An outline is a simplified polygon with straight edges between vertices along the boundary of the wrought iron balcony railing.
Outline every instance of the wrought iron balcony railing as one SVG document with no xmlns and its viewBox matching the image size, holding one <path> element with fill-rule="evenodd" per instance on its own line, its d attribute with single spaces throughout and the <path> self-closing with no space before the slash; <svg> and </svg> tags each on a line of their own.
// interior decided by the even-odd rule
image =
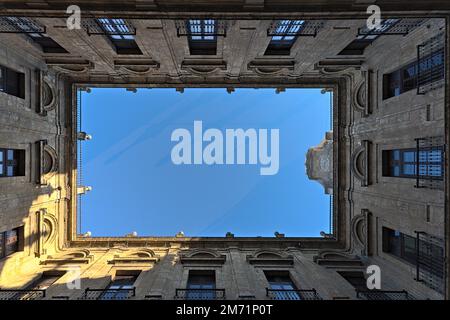
<svg viewBox="0 0 450 320">
<path fill-rule="evenodd" d="M 416 254 L 417 258 L 416 269 L 416 280 L 421 282 L 430 288 L 438 292 L 443 293 L 444 291 L 445 257 L 444 259 L 444 239 L 430 235 L 424 232 L 416 232 L 417 236 L 416 241 Z"/>
<path fill-rule="evenodd" d="M 79 299 L 84 300 L 126 300 L 131 298 L 135 296 L 135 288 L 129 289 L 89 289 L 89 288 L 85 290 L 83 296 Z"/>
<path fill-rule="evenodd" d="M 443 87 L 445 84 L 445 33 L 443 32 L 419 45 L 417 49 L 418 60 L 417 65 L 417 94 L 425 94 L 430 91 Z"/>
<path fill-rule="evenodd" d="M 357 290 L 357 298 L 363 300 L 414 300 L 414 299 L 408 292 L 404 290 L 402 291 L 383 291 L 379 290 L 363 291 Z"/>
<path fill-rule="evenodd" d="M 176 289 L 175 299 L 196 300 L 221 300 L 225 299 L 225 289 Z"/>
<path fill-rule="evenodd" d="M 307 290 L 288 290 L 272 289 L 266 288 L 267 296 L 268 297 L 273 300 L 322 300 L 321 296 L 319 295 L 315 289 Z"/>
<path fill-rule="evenodd" d="M 445 145 L 444 136 L 436 136 L 434 137 L 429 137 L 416 139 L 416 187 L 419 188 L 437 189 L 444 190 L 444 175 Z"/>
<path fill-rule="evenodd" d="M 0 300 L 38 300 L 46 297 L 46 290 L 14 290 L 0 289 Z"/>
</svg>

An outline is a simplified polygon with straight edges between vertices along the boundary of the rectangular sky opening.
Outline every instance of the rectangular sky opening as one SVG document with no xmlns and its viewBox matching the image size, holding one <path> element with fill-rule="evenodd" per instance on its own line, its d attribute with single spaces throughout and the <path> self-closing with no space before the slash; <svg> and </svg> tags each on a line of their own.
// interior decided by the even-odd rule
<svg viewBox="0 0 450 320">
<path fill-rule="evenodd" d="M 321 231 L 330 232 L 330 198 L 321 184 L 308 178 L 305 163 L 308 150 L 321 144 L 330 130 L 330 92 L 321 93 L 321 89 L 288 88 L 277 95 L 274 88 L 266 89 L 238 88 L 230 95 L 225 88 L 190 88 L 181 93 L 172 88 L 138 89 L 136 93 L 120 88 L 93 88 L 90 93 L 83 92 L 81 99 L 81 130 L 93 136 L 91 140 L 82 141 L 82 186 L 91 186 L 92 190 L 82 195 L 78 219 L 81 234 L 89 231 L 95 236 L 123 236 L 135 232 L 140 236 L 173 236 L 181 231 L 187 236 L 224 237 L 228 231 L 238 237 L 272 237 L 276 231 L 288 237 L 319 237 Z"/>
</svg>

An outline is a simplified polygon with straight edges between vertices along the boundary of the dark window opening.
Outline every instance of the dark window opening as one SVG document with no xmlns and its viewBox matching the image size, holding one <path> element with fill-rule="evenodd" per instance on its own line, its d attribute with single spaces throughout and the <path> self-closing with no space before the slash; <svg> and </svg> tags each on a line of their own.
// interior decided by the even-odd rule
<svg viewBox="0 0 450 320">
<path fill-rule="evenodd" d="M 362 33 L 360 33 L 354 41 L 353 41 L 338 54 L 340 55 L 363 55 L 366 48 L 374 42 L 379 36 L 384 34 L 388 32 L 392 27 L 396 25 L 399 19 L 387 19 L 382 21 L 380 25 L 372 30 L 365 28 Z"/>
<path fill-rule="evenodd" d="M 375 39 L 357 39 L 353 41 L 338 54 L 340 55 L 363 55 L 365 50 Z"/>
<path fill-rule="evenodd" d="M 12 230 L 7 231 L 3 232 L 0 232 L 0 259 L 1 259 L 19 251 L 23 251 L 23 227 L 19 227 Z"/>
<path fill-rule="evenodd" d="M 188 43 L 191 56 L 192 55 L 217 55 L 217 34 L 216 36 L 217 21 L 210 19 L 206 20 L 192 19 L 186 22 L 186 27 L 188 31 Z"/>
<path fill-rule="evenodd" d="M 42 274 L 40 278 L 35 281 L 29 286 L 28 285 L 27 290 L 45 290 L 55 283 L 58 279 L 62 277 L 65 273 L 64 271 L 47 271 Z"/>
<path fill-rule="evenodd" d="M 131 34 L 131 30 L 123 19 L 116 19 L 100 18 L 96 20 L 100 27 L 106 34 L 113 45 L 117 54 L 129 54 L 142 55 L 142 52 L 136 42 L 133 34 Z"/>
<path fill-rule="evenodd" d="M 438 277 L 442 278 L 444 273 L 443 266 L 435 262 L 440 261 L 444 261 L 443 248 L 423 240 L 418 241 L 417 237 L 413 237 L 405 234 L 398 231 L 383 227 L 382 240 L 383 252 L 391 254 L 415 266 L 418 264 L 418 252 L 420 252 L 421 260 L 433 262 L 432 267 L 426 268 L 430 273 Z M 423 264 L 422 267 L 426 267 Z"/>
<path fill-rule="evenodd" d="M 415 178 L 419 175 L 419 177 L 424 177 L 432 179 L 441 180 L 443 179 L 443 147 L 432 147 L 428 148 L 421 148 L 418 155 L 416 149 L 407 149 L 385 150 L 382 153 L 382 169 L 383 176 L 392 177 Z"/>
<path fill-rule="evenodd" d="M 0 65 L 0 91 L 20 98 L 25 99 L 25 74 Z"/>
<path fill-rule="evenodd" d="M 297 288 L 291 279 L 289 272 L 265 271 L 264 273 L 269 284 L 269 289 L 271 289 L 272 298 L 275 300 L 300 300 L 301 298 L 300 293 L 295 291 L 299 289 Z"/>
<path fill-rule="evenodd" d="M 265 55 L 290 55 L 290 51 L 293 45 L 297 39 L 300 32 L 305 23 L 305 20 L 283 20 L 278 22 L 279 23 L 264 54 Z"/>
<path fill-rule="evenodd" d="M 367 285 L 367 281 L 363 272 L 359 271 L 339 271 L 338 273 L 349 283 L 357 290 L 364 291 L 368 290 Z"/>
<path fill-rule="evenodd" d="M 29 18 L 21 17 L 6 17 L 7 21 L 12 25 L 19 31 L 21 31 L 24 33 L 41 47 L 44 53 L 69 53 L 67 51 L 45 33 L 43 33 L 40 29 L 36 29 L 36 25 L 31 22 Z"/>
<path fill-rule="evenodd" d="M 118 271 L 113 279 L 105 290 L 101 295 L 99 299 L 102 300 L 126 299 L 129 297 L 130 291 L 134 289 L 134 284 L 139 274 L 139 271 L 137 272 Z"/>
<path fill-rule="evenodd" d="M 0 148 L 0 178 L 2 177 L 25 176 L 25 150 L 21 150 L 9 149 Z"/>
<path fill-rule="evenodd" d="M 186 299 L 193 300 L 214 300 L 216 297 L 216 293 L 215 291 L 216 287 L 215 270 L 190 270 L 188 278 L 187 285 Z"/>
<path fill-rule="evenodd" d="M 389 253 L 406 261 L 410 263 L 416 265 L 417 259 L 416 238 L 410 236 L 394 230 L 384 227 L 383 228 L 382 242 L 383 244 L 383 252 Z"/>
<path fill-rule="evenodd" d="M 383 99 L 387 99 L 393 97 L 417 88 L 418 84 L 418 72 L 419 68 L 422 75 L 430 74 L 430 75 L 427 79 L 427 83 L 435 82 L 444 79 L 445 75 L 445 64 L 444 48 L 423 59 L 420 62 L 416 61 L 391 73 L 383 75 Z"/>
</svg>

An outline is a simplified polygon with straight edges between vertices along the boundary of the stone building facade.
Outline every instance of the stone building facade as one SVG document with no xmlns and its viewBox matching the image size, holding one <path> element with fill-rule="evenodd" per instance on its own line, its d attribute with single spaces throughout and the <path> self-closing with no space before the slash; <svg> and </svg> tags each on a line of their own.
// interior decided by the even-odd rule
<svg viewBox="0 0 450 320">
<path fill-rule="evenodd" d="M 448 169 L 448 66 L 447 56 L 449 4 L 444 1 L 398 1 L 393 4 L 386 1 L 329 1 L 313 6 L 310 1 L 198 1 L 197 7 L 187 7 L 178 1 L 90 1 L 81 1 L 82 25 L 80 29 L 67 30 L 67 1 L 37 1 L 25 3 L 11 0 L 0 4 L 0 161 L 0 299 L 320 299 L 443 299 L 448 297 Z M 333 193 L 333 233 L 320 238 L 263 237 L 241 238 L 229 234 L 225 237 L 209 238 L 179 235 L 172 237 L 91 237 L 77 234 L 77 200 L 80 196 L 77 149 L 81 142 L 78 130 L 78 92 L 95 86 L 136 88 L 169 87 L 182 91 L 190 87 L 219 87 L 230 91 L 242 87 L 266 87 L 282 92 L 285 88 L 318 87 L 333 91 L 333 131 L 320 149 L 330 149 L 332 163 L 321 168 L 328 168 L 326 190 Z M 368 3 L 380 4 L 386 17 L 380 29 L 371 33 L 365 29 Z M 214 35 L 197 43 L 185 21 L 214 21 Z M 381 291 L 368 291 L 365 282 L 367 266 L 378 265 L 381 271 Z M 97 19 L 117 18 L 128 30 L 118 38 Z M 284 44 L 276 41 L 282 21 L 303 21 L 295 34 L 283 34 Z M 406 2 L 412 13 L 400 11 Z"/>
</svg>

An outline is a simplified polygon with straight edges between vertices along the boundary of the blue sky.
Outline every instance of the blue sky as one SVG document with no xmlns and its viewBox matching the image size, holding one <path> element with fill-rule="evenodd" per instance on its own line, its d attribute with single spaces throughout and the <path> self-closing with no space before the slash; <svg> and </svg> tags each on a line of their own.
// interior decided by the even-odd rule
<svg viewBox="0 0 450 320">
<path fill-rule="evenodd" d="M 91 93 L 82 93 L 82 130 L 94 136 L 92 141 L 83 142 L 83 183 L 94 188 L 82 198 L 82 232 L 91 231 L 93 236 L 122 236 L 135 230 L 139 236 L 172 236 L 181 230 L 188 236 L 223 236 L 229 231 L 238 236 L 273 236 L 275 231 L 291 236 L 319 236 L 320 231 L 329 229 L 329 196 L 324 194 L 323 187 L 317 182 L 308 180 L 305 168 L 305 156 L 308 149 L 320 143 L 330 125 L 329 93 L 320 95 L 320 89 L 288 89 L 283 93 L 275 94 L 274 89 L 238 89 L 230 95 L 224 89 L 188 89 L 182 94 L 172 89 L 140 89 L 135 94 L 124 89 L 94 88 Z M 204 130 L 209 128 L 226 129 L 279 129 L 280 165 L 278 175 L 260 176 L 260 165 L 174 165 L 171 160 L 171 151 L 176 142 L 171 141 L 172 131 L 178 128 L 186 128 L 192 132 L 194 120 L 202 120 Z"/>
</svg>

